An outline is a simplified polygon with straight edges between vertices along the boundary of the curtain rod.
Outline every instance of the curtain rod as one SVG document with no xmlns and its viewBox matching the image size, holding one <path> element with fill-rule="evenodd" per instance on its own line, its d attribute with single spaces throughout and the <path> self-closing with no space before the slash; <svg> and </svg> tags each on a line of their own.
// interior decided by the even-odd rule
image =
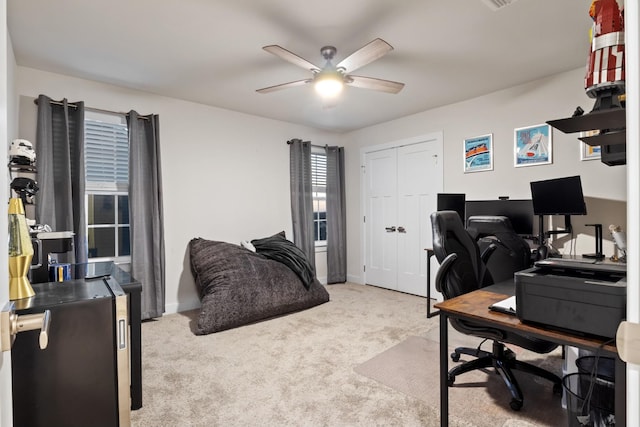
<svg viewBox="0 0 640 427">
<path fill-rule="evenodd" d="M 85 109 L 89 111 L 100 112 L 110 114 L 116 114 L 123 115 L 128 117 L 130 113 L 117 112 L 109 110 L 101 109 L 90 107 L 85 107 Z M 55 101 L 53 100 L 49 102 L 55 105 L 59 105 L 61 106 L 65 104 L 60 101 Z M 68 106 L 72 108 L 77 108 L 77 105 L 74 103 L 67 103 Z M 144 116 L 138 116 L 138 119 L 149 120 L 149 118 Z M 38 98 L 34 98 L 34 102 L 38 106 Z"/>
<path fill-rule="evenodd" d="M 326 144 L 323 146 L 312 144 L 311 143 L 311 147 L 320 148 L 326 148 L 329 146 Z M 287 140 L 286 143 L 288 145 L 290 145 L 297 139 Z"/>
</svg>

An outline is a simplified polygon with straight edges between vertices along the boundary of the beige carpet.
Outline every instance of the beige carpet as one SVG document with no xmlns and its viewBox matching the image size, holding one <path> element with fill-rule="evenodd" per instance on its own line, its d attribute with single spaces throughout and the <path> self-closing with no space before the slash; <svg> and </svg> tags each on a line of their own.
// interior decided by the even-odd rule
<svg viewBox="0 0 640 427">
<path fill-rule="evenodd" d="M 168 315 L 156 321 L 143 322 L 142 328 L 143 390 L 143 408 L 132 412 L 132 426 L 339 426 L 439 426 L 439 410 L 437 356 L 438 318 L 426 319 L 426 299 L 365 285 L 345 284 L 327 286 L 332 301 L 308 310 L 206 336 L 194 336 L 192 329 L 198 311 Z M 388 357 L 388 369 L 405 370 L 408 378 L 417 377 L 413 384 L 415 392 L 407 392 L 357 373 L 355 369 L 373 358 L 393 356 L 389 349 L 414 341 L 413 337 L 420 337 L 427 345 L 429 353 L 410 362 L 400 358 Z M 452 390 L 451 426 L 526 426 L 530 424 L 510 424 L 503 407 L 496 404 L 500 397 L 489 389 L 490 400 L 481 381 L 474 387 L 466 387 L 463 391 L 481 392 L 485 397 L 468 399 L 469 408 L 455 414 L 456 401 Z M 468 339 L 451 333 L 451 342 Z M 496 424 L 496 420 L 507 420 L 505 424 Z"/>
<path fill-rule="evenodd" d="M 561 408 L 560 396 L 553 396 L 551 382 L 516 372 L 517 377 L 525 398 L 525 406 L 518 412 L 512 411 L 509 407 L 510 396 L 500 376 L 492 370 L 467 372 L 456 378 L 456 385 L 449 389 L 449 405 L 450 413 L 464 419 L 471 420 L 490 417 L 495 426 L 512 425 L 559 426 L 566 422 L 566 412 Z M 420 337 L 412 336 L 355 368 L 355 371 L 403 393 L 432 404 L 439 401 L 438 377 L 439 373 L 438 364 L 430 362 L 439 360 L 439 343 Z M 559 357 L 553 356 L 535 362 L 556 371 L 561 369 Z M 536 355 L 520 349 L 519 359 L 531 361 Z M 469 356 L 463 355 L 460 361 L 473 359 Z M 450 361 L 451 366 L 456 365 Z"/>
</svg>

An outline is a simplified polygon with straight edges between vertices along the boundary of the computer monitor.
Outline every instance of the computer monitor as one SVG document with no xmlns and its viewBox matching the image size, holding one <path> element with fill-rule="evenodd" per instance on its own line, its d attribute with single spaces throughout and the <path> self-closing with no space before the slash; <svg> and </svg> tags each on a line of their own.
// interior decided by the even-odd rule
<svg viewBox="0 0 640 427">
<path fill-rule="evenodd" d="M 530 182 L 534 214 L 537 215 L 587 215 L 586 206 L 583 195 L 580 176 L 570 176 L 572 177 L 559 178 L 547 180 Z"/>
<path fill-rule="evenodd" d="M 504 216 L 508 217 L 514 229 L 517 234 L 529 236 L 533 234 L 533 225 L 534 217 L 532 200 L 526 199 L 522 200 L 501 199 L 497 200 L 489 200 L 467 201 L 465 205 L 465 224 L 467 219 L 472 216 L 482 215 L 499 216 Z"/>
<path fill-rule="evenodd" d="M 452 210 L 457 212 L 460 217 L 464 225 L 465 221 L 465 201 L 466 197 L 464 193 L 437 193 L 437 211 Z"/>
</svg>

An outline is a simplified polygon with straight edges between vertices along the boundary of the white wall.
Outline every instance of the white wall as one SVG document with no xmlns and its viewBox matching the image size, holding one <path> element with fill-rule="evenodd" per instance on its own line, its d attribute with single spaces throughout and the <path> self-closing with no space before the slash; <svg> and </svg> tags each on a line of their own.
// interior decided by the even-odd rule
<svg viewBox="0 0 640 427">
<path fill-rule="evenodd" d="M 529 181 L 574 175 L 581 175 L 589 215 L 582 217 L 573 217 L 572 221 L 577 238 L 577 253 L 594 252 L 593 227 L 584 227 L 589 223 L 602 223 L 605 231 L 604 253 L 613 255 L 613 245 L 609 240 L 608 226 L 615 223 L 626 227 L 626 166 L 609 167 L 596 160 L 580 161 L 580 142 L 575 134 L 564 134 L 558 130 L 553 130 L 553 164 L 514 168 L 514 128 L 540 124 L 550 120 L 569 117 L 579 104 L 587 113 L 593 106 L 594 101 L 585 95 L 583 85 L 584 69 L 580 68 L 544 79 L 447 106 L 427 111 L 343 135 L 347 180 L 348 278 L 361 283 L 363 259 L 360 248 L 363 213 L 360 204 L 360 164 L 359 151 L 361 147 L 380 144 L 438 131 L 444 132 L 444 192 L 465 192 L 468 200 L 493 199 L 503 195 L 513 198 L 530 198 Z M 494 142 L 494 171 L 463 174 L 463 139 L 493 132 Z M 568 243 L 565 235 L 553 244 L 561 246 Z"/>
<path fill-rule="evenodd" d="M 238 243 L 242 240 L 268 236 L 284 229 L 291 238 L 291 227 L 289 177 L 289 151 L 286 141 L 292 138 L 307 139 L 318 145 L 333 144 L 336 135 L 284 122 L 271 120 L 142 92 L 18 66 L 17 84 L 21 102 L 21 116 L 31 116 L 36 109 L 31 100 L 42 93 L 56 100 L 67 98 L 70 102 L 83 100 L 88 107 L 124 112 L 134 109 L 141 114 L 159 113 L 165 224 L 166 270 L 166 306 L 168 314 L 200 306 L 189 266 L 187 246 L 190 239 L 197 237 Z M 28 133 L 29 122 L 35 136 L 35 120 L 21 117 L 21 132 Z M 326 265 L 320 256 L 318 262 L 318 277 L 326 276 Z M 34 136 L 20 135 L 29 138 Z"/>
<path fill-rule="evenodd" d="M 491 199 L 506 195 L 512 198 L 530 198 L 529 181 L 579 174 L 582 178 L 589 216 L 573 218 L 578 253 L 594 252 L 593 230 L 583 224 L 594 223 L 626 225 L 626 166 L 608 167 L 598 161 L 580 161 L 580 143 L 575 136 L 553 130 L 553 165 L 513 168 L 513 129 L 569 116 L 579 104 L 587 112 L 594 106 L 582 89 L 583 69 L 574 70 L 534 82 L 356 131 L 340 135 L 132 90 L 18 66 L 18 94 L 31 99 L 42 93 L 55 99 L 84 100 L 86 106 L 116 111 L 137 110 L 140 114 L 156 113 L 160 115 L 167 257 L 167 312 L 174 312 L 196 307 L 198 301 L 188 264 L 187 243 L 193 236 L 233 242 L 267 235 L 283 229 L 290 234 L 288 155 L 286 140 L 296 137 L 312 140 L 316 144 L 339 144 L 345 146 L 347 207 L 348 279 L 361 283 L 363 260 L 360 247 L 363 214 L 360 204 L 360 147 L 391 142 L 439 131 L 444 132 L 444 192 L 466 192 L 468 199 Z M 462 139 L 493 132 L 495 151 L 493 171 L 465 174 L 462 170 Z M 21 136 L 26 138 L 23 116 L 33 115 L 35 105 L 21 105 Z M 326 265 L 323 253 L 317 257 L 319 277 L 326 276 Z M 613 246 L 606 231 L 605 253 L 612 254 Z M 568 239 L 562 236 L 555 244 L 561 247 Z M 26 123 L 36 123 L 32 117 Z"/>
</svg>

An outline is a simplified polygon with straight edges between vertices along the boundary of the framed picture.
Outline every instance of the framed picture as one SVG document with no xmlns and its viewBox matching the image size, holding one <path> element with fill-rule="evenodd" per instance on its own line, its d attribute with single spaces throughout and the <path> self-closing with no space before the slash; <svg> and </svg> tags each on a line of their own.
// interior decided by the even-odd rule
<svg viewBox="0 0 640 427">
<path fill-rule="evenodd" d="M 530 126 L 514 129 L 514 159 L 515 167 L 540 165 L 552 163 L 552 135 L 551 126 L 546 124 Z"/>
<path fill-rule="evenodd" d="M 581 147 L 580 156 L 580 161 L 600 159 L 601 157 L 601 146 L 591 146 L 583 142 L 580 142 Z"/>
<path fill-rule="evenodd" d="M 465 139 L 463 144 L 464 152 L 464 173 L 493 170 L 493 153 L 492 134 L 488 134 L 471 138 Z"/>
</svg>

